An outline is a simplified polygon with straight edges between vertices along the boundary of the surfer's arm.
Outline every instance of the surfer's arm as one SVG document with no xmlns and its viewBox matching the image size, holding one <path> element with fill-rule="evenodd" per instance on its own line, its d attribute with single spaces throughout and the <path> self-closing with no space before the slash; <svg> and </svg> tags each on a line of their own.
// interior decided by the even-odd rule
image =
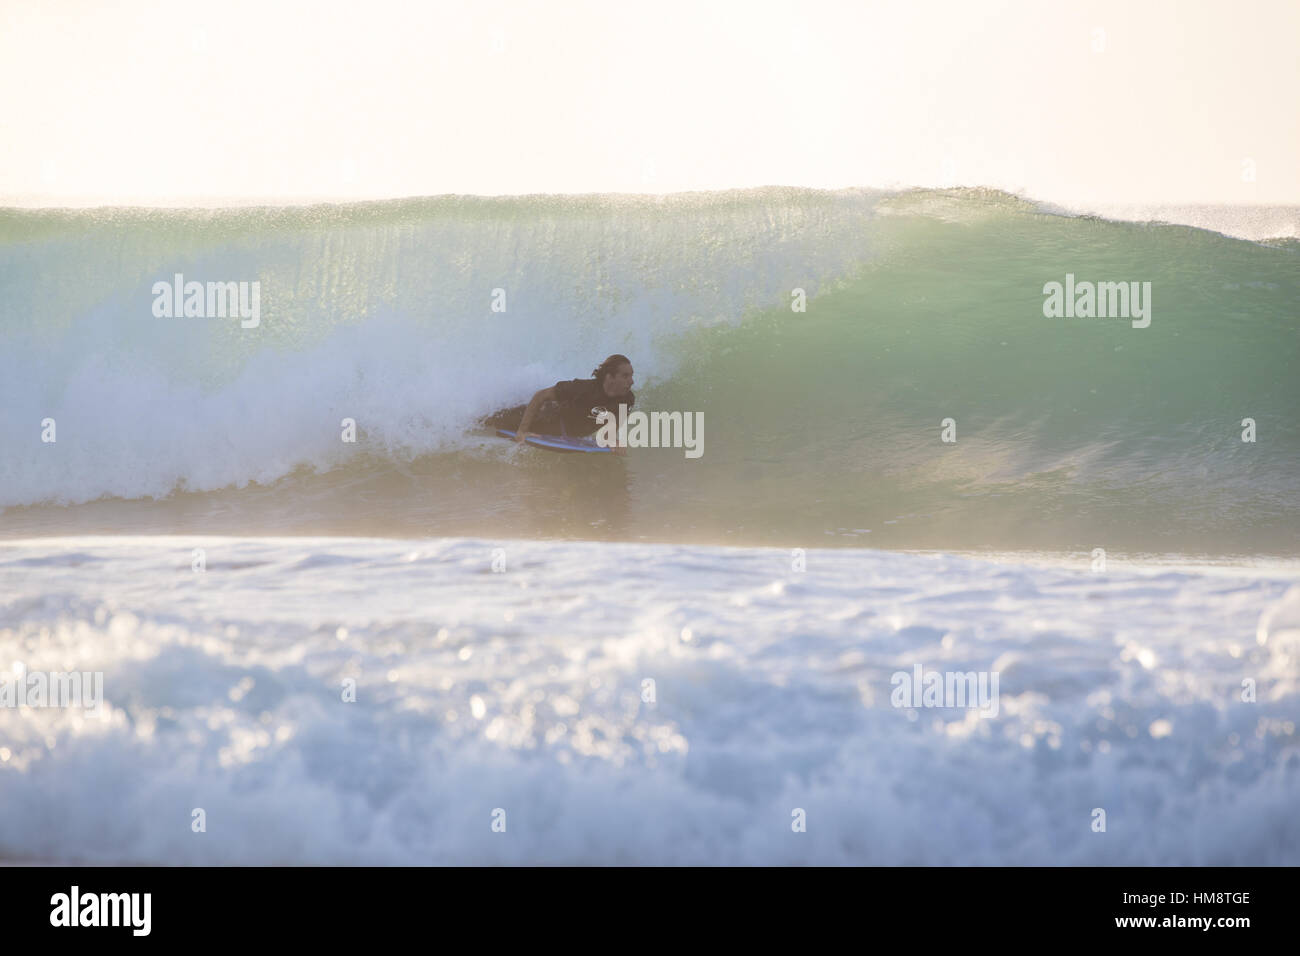
<svg viewBox="0 0 1300 956">
<path fill-rule="evenodd" d="M 555 399 L 555 390 L 553 386 L 537 391 L 530 401 L 523 415 L 517 430 L 515 438 L 515 442 L 522 442 L 527 436 L 529 427 L 538 409 L 547 401 Z"/>
<path fill-rule="evenodd" d="M 615 454 L 622 457 L 626 457 L 628 453 L 627 445 L 619 443 L 620 430 L 615 429 L 614 442 L 610 450 Z M 615 418 L 615 423 L 618 424 L 618 418 L 616 413 L 611 413 Z"/>
</svg>

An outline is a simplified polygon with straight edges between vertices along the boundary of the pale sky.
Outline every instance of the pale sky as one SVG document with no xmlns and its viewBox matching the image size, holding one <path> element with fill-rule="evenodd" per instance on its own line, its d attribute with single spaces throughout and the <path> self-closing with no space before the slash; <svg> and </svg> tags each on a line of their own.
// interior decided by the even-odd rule
<svg viewBox="0 0 1300 956">
<path fill-rule="evenodd" d="M 1058 202 L 1300 204 L 1300 0 L 966 0 L 881 3 L 822 0 L 598 2 L 327 0 L 236 0 L 207 4 L 153 0 L 0 0 L 0 205 L 283 203 L 457 193 L 658 192 L 774 185 L 819 186 L 988 185 Z"/>
</svg>

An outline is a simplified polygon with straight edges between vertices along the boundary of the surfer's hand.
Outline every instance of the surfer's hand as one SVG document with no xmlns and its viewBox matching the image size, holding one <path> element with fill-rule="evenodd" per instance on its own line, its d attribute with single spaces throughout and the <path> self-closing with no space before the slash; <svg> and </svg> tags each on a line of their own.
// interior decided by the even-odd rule
<svg viewBox="0 0 1300 956">
<path fill-rule="evenodd" d="M 613 446 L 611 449 L 613 453 L 621 457 L 627 457 L 627 446 Z"/>
<path fill-rule="evenodd" d="M 533 432 L 518 431 L 513 439 L 517 443 L 523 443 L 528 438 L 533 436 Z"/>
</svg>

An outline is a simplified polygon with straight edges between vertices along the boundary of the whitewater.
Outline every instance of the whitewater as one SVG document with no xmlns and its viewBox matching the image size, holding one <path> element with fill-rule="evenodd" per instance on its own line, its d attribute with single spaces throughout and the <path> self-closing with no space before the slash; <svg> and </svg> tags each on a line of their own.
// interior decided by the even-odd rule
<svg viewBox="0 0 1300 956">
<path fill-rule="evenodd" d="M 1295 569 L 1030 567 L 950 556 L 823 548 L 805 552 L 803 570 L 780 549 L 461 539 L 90 539 L 0 543 L 0 660 L 23 660 L 29 670 L 103 671 L 105 716 L 64 709 L 0 710 L 0 856 L 13 860 L 198 864 L 1244 864 L 1299 864 L 1300 596 Z M 1000 707 L 992 720 L 966 708 L 893 707 L 890 675 L 915 668 L 1000 672 Z M 206 830 L 193 831 L 194 810 L 203 810 Z"/>
<path fill-rule="evenodd" d="M 329 206 L 200 210 L 0 210 L 0 667 L 6 676 L 78 672 L 102 677 L 100 708 L 0 705 L 0 862 L 215 864 L 878 864 L 1295 865 L 1300 862 L 1300 573 L 1299 254 L 1292 209 L 1254 217 L 1247 236 L 1170 223 L 1080 216 L 991 190 L 771 189 L 661 196 L 436 197 Z M 561 380 L 582 377 L 614 351 L 632 358 L 638 409 L 703 415 L 707 450 L 633 448 L 626 458 L 553 454 L 499 440 L 479 420 Z M 157 313 L 154 287 L 175 279 L 257 285 L 258 321 Z M 898 676 L 983 674 L 998 700 L 986 709 L 895 700 Z M 1076 283 L 1138 283 L 1145 317 L 1138 322 L 1074 308 Z M 1070 315 L 1045 312 L 1047 283 L 1070 289 Z"/>
</svg>

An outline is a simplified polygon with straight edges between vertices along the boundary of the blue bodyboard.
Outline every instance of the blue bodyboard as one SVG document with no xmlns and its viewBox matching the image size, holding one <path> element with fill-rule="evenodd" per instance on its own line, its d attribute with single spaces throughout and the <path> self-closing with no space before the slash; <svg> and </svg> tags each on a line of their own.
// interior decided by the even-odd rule
<svg viewBox="0 0 1300 956">
<path fill-rule="evenodd" d="M 597 453 L 607 453 L 612 452 L 610 448 L 600 446 L 594 439 L 534 434 L 525 440 L 526 444 L 549 450 L 561 452 Z M 513 440 L 516 434 L 515 430 L 497 429 L 496 434 Z"/>
</svg>

